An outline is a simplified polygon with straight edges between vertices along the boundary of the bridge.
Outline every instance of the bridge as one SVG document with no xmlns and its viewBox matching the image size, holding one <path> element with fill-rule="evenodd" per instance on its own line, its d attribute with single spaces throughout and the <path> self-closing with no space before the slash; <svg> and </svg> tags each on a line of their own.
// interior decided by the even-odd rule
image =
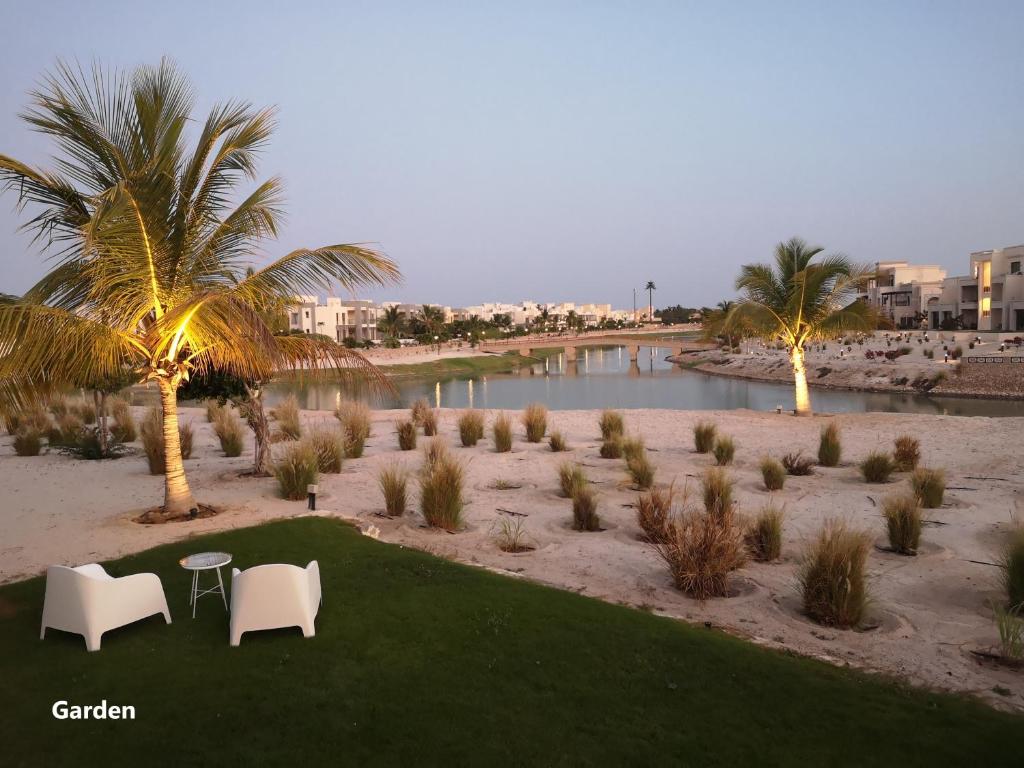
<svg viewBox="0 0 1024 768">
<path fill-rule="evenodd" d="M 638 360 L 640 346 L 670 349 L 670 355 L 680 355 L 714 348 L 714 344 L 675 337 L 642 336 L 635 334 L 594 333 L 590 335 L 529 337 L 482 341 L 479 346 L 480 351 L 495 353 L 514 351 L 529 358 L 536 349 L 564 349 L 567 361 L 575 361 L 579 348 L 592 347 L 624 346 L 628 349 L 630 360 L 634 362 Z"/>
</svg>

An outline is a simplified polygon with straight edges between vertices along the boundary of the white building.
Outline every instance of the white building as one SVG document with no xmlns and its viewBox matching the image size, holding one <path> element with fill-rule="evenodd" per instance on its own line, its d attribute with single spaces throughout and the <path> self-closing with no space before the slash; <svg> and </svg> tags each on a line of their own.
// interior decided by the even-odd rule
<svg viewBox="0 0 1024 768">
<path fill-rule="evenodd" d="M 339 343 L 349 339 L 361 341 L 378 341 L 377 319 L 381 309 L 372 301 L 329 297 L 324 302 L 317 296 L 300 296 L 301 303 L 288 308 L 289 329 L 310 334 L 319 334 L 330 337 Z"/>
<path fill-rule="evenodd" d="M 1024 331 L 1024 275 L 1021 268 L 1024 263 L 1024 244 L 1011 247 L 975 252 L 970 255 L 970 271 L 968 275 L 948 278 L 944 281 L 940 295 L 930 300 L 927 305 L 929 327 L 937 329 L 954 324 L 960 328 L 982 331 Z"/>
<path fill-rule="evenodd" d="M 876 262 L 876 276 L 870 280 L 861 298 L 865 300 L 897 328 L 906 329 L 920 328 L 925 320 L 929 301 L 941 294 L 946 272 L 944 268 L 934 265 L 911 265 L 904 261 Z"/>
</svg>

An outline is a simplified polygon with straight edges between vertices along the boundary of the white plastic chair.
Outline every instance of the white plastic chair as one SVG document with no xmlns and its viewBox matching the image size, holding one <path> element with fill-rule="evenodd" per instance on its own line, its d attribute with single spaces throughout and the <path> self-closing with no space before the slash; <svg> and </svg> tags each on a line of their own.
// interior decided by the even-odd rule
<svg viewBox="0 0 1024 768">
<path fill-rule="evenodd" d="M 296 626 L 302 629 L 305 638 L 315 636 L 315 620 L 322 598 L 318 563 L 314 559 L 305 568 L 286 564 L 272 564 L 256 566 L 243 571 L 233 568 L 231 592 L 230 645 L 238 646 L 243 632 L 276 629 Z"/>
<path fill-rule="evenodd" d="M 160 578 L 153 573 L 143 573 L 117 578 L 112 577 L 98 564 L 93 563 L 73 568 L 57 565 L 48 567 L 40 639 L 44 639 L 47 627 L 83 635 L 88 651 L 100 650 L 102 633 L 126 625 L 158 613 L 163 615 L 167 624 L 172 622 Z"/>
</svg>

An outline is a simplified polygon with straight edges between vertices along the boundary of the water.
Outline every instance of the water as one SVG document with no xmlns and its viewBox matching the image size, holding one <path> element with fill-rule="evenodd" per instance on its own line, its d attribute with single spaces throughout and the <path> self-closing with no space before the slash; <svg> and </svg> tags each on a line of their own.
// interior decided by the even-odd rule
<svg viewBox="0 0 1024 768">
<path fill-rule="evenodd" d="M 533 401 L 543 402 L 552 410 L 616 408 L 660 408 L 694 410 L 725 410 L 742 408 L 756 410 L 793 409 L 793 387 L 788 384 L 763 383 L 709 375 L 679 367 L 663 359 L 671 352 L 667 348 L 641 347 L 638 363 L 631 363 L 625 347 L 580 349 L 576 363 L 567 364 L 563 353 L 511 374 L 483 375 L 467 378 L 397 381 L 398 395 L 381 397 L 350 391 L 337 384 L 309 384 L 279 383 L 271 386 L 266 398 L 269 405 L 289 393 L 295 393 L 302 409 L 333 410 L 342 397 L 357 396 L 380 408 L 402 408 L 425 396 L 435 407 L 499 409 L 519 409 Z M 1024 401 L 940 397 L 811 389 L 812 404 L 818 412 L 852 412 L 875 411 L 981 416 L 1024 416 Z"/>
</svg>

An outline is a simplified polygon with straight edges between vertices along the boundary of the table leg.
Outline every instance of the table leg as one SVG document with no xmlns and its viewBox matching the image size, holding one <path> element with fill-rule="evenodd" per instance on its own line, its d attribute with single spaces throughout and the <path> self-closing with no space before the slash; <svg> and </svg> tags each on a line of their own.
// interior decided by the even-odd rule
<svg viewBox="0 0 1024 768">
<path fill-rule="evenodd" d="M 222 579 L 220 567 L 217 567 L 216 570 L 218 579 L 219 587 L 224 605 L 226 611 L 228 609 L 228 605 L 226 599 L 226 595 Z"/>
<path fill-rule="evenodd" d="M 193 608 L 192 616 L 193 620 L 196 617 L 198 584 L 199 570 L 194 570 L 193 583 L 192 599 L 191 603 Z"/>
</svg>

